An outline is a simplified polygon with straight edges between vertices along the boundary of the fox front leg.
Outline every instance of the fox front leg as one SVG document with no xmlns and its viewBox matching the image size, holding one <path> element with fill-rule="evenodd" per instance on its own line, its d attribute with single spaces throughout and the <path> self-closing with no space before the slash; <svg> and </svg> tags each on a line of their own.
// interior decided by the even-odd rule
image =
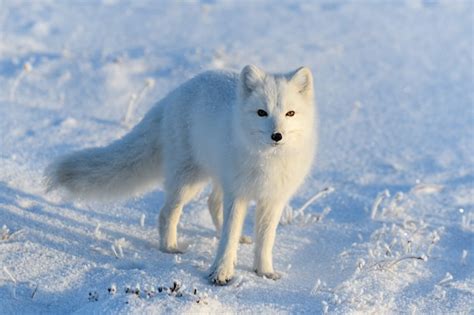
<svg viewBox="0 0 474 315">
<path fill-rule="evenodd" d="M 275 280 L 281 278 L 280 274 L 274 271 L 272 257 L 272 252 L 276 235 L 276 231 L 285 202 L 260 202 L 257 206 L 256 212 L 255 229 L 255 234 L 256 242 L 255 247 L 254 270 L 260 276 Z"/>
<path fill-rule="evenodd" d="M 231 281 L 234 274 L 234 266 L 237 260 L 237 250 L 246 212 L 247 205 L 246 201 L 237 199 L 229 200 L 227 201 L 224 197 L 224 219 L 222 232 L 215 260 L 210 270 L 209 280 L 213 283 L 219 285 L 224 285 Z"/>
</svg>

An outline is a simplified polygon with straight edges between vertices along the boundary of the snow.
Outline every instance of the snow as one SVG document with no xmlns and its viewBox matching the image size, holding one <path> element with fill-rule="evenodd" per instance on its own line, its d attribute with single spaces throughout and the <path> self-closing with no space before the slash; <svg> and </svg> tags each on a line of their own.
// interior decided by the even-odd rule
<svg viewBox="0 0 474 315">
<path fill-rule="evenodd" d="M 0 227 L 0 313 L 105 314 L 182 313 L 474 313 L 474 63 L 474 9 L 472 1 L 291 1 L 159 3 L 152 1 L 5 1 L 0 2 Z M 241 244 L 235 279 L 228 287 L 211 286 L 206 278 L 217 244 L 204 193 L 186 209 L 180 224 L 181 243 L 188 245 L 185 255 L 170 255 L 159 252 L 156 219 L 164 195 L 158 190 L 125 202 L 94 203 L 64 199 L 59 193 L 45 194 L 41 172 L 52 159 L 71 150 L 105 144 L 125 134 L 155 102 L 180 83 L 206 69 L 225 68 L 238 70 L 250 62 L 272 71 L 288 71 L 305 64 L 313 70 L 320 115 L 320 149 L 314 169 L 285 212 L 274 249 L 275 266 L 283 276 L 279 282 L 257 277 L 252 271 L 253 246 Z M 245 234 L 252 234 L 252 210 L 244 227 Z M 312 203 L 303 207 L 317 192 L 323 193 Z M 182 287 L 171 293 L 174 282 Z"/>
</svg>

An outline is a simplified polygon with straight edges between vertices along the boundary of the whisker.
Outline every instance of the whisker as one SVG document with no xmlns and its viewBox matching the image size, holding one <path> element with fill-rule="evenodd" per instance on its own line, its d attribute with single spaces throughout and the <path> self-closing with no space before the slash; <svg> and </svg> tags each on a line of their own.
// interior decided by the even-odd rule
<svg viewBox="0 0 474 315">
<path fill-rule="evenodd" d="M 287 131 L 286 134 L 300 133 L 304 132 L 304 129 L 299 129 L 295 130 Z"/>
</svg>

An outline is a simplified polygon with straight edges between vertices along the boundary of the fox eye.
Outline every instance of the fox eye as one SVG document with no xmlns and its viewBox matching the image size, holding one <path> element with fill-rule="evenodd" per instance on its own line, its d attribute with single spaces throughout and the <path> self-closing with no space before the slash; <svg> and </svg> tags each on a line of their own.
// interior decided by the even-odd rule
<svg viewBox="0 0 474 315">
<path fill-rule="evenodd" d="M 257 112 L 258 116 L 263 117 L 268 116 L 268 114 L 265 110 L 259 109 Z"/>
<path fill-rule="evenodd" d="M 293 117 L 295 115 L 295 111 L 290 111 L 286 113 L 286 116 L 291 117 Z"/>
</svg>

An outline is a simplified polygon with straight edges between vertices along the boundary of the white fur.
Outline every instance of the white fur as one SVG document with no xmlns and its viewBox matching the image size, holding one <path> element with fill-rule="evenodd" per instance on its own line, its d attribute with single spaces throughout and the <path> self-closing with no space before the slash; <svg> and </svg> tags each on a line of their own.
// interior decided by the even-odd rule
<svg viewBox="0 0 474 315">
<path fill-rule="evenodd" d="M 301 68 L 289 74 L 271 75 L 254 66 L 246 66 L 240 74 L 230 72 L 212 71 L 203 73 L 183 84 L 158 103 L 128 135 L 106 147 L 80 151 L 60 159 L 47 168 L 46 175 L 49 190 L 61 186 L 77 196 L 102 198 L 139 192 L 162 177 L 167 198 L 159 216 L 160 246 L 164 252 L 180 252 L 177 242 L 177 226 L 183 206 L 193 198 L 210 179 L 214 185 L 208 204 L 216 228 L 221 236 L 215 261 L 211 269 L 210 280 L 218 284 L 225 284 L 232 278 L 237 257 L 237 249 L 248 203 L 252 200 L 256 201 L 255 235 L 256 239 L 254 268 L 259 275 L 277 279 L 272 263 L 272 251 L 277 226 L 284 206 L 303 181 L 311 166 L 317 142 L 312 76 L 309 69 Z M 274 132 L 282 133 L 283 139 L 277 143 L 270 138 Z M 261 117 L 256 114 L 259 109 L 265 110 L 269 116 Z M 292 118 L 285 114 L 290 111 L 296 112 Z"/>
</svg>

